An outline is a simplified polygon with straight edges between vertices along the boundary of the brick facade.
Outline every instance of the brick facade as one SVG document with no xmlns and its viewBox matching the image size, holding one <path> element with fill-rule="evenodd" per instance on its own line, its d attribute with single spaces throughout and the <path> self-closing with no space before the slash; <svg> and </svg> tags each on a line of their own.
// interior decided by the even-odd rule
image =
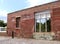
<svg viewBox="0 0 60 44">
<path fill-rule="evenodd" d="M 8 18 L 7 22 L 8 20 L 7 25 L 7 31 L 9 36 L 12 35 L 12 31 L 14 31 L 14 35 L 18 37 L 29 38 L 31 38 L 34 32 L 35 27 L 35 23 L 34 20 L 35 22 L 34 17 L 35 13 L 38 12 L 46 10 L 50 10 L 51 14 L 51 32 L 55 32 L 56 33 L 58 31 L 60 31 L 60 22 L 59 24 L 60 20 L 60 1 L 55 1 L 57 2 L 54 2 L 42 5 L 37 6 L 30 8 L 18 11 L 11 13 L 8 14 Z M 16 27 L 16 19 L 17 17 L 21 17 L 19 24 L 21 24 L 19 26 L 21 27 L 17 28 Z M 60 37 L 59 35 L 58 39 Z"/>
<path fill-rule="evenodd" d="M 55 8 L 57 9 L 53 9 L 52 17 L 52 21 L 50 22 L 52 22 L 52 26 L 50 27 L 52 27 L 52 31 L 55 32 L 55 33 L 57 37 L 56 39 L 60 39 L 60 8 Z"/>
</svg>

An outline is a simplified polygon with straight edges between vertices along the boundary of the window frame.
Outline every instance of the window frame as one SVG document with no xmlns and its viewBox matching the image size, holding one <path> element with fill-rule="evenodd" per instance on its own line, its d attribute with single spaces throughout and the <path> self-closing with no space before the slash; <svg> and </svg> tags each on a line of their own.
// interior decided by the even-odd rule
<svg viewBox="0 0 60 44">
<path fill-rule="evenodd" d="M 34 13 L 34 19 L 35 19 L 35 32 L 36 32 L 36 13 L 41 13 L 41 12 L 44 12 L 47 11 L 47 14 L 46 14 L 46 21 L 47 21 L 47 18 L 49 18 L 51 20 L 51 13 L 50 10 L 45 10 L 46 11 L 36 12 Z M 48 29 L 47 29 L 47 22 L 45 23 L 45 27 L 46 29 L 45 29 L 45 32 L 49 32 L 47 31 Z M 50 14 L 50 17 L 47 17 L 47 14 Z M 41 29 L 39 29 L 39 32 L 41 32 Z M 51 28 L 51 23 L 50 23 L 50 28 Z M 41 20 L 40 21 L 41 22 Z M 51 21 L 50 21 L 51 22 Z M 51 29 L 50 29 L 51 30 Z M 51 32 L 51 31 L 50 31 Z"/>
<path fill-rule="evenodd" d="M 16 28 L 20 28 L 20 21 L 21 17 L 16 17 Z M 19 20 L 19 21 L 18 22 L 18 20 Z"/>
</svg>

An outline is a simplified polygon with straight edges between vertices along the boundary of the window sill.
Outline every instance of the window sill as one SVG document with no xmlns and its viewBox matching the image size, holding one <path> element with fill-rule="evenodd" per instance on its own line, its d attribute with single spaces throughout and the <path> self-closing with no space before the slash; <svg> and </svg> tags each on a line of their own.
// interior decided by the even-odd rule
<svg viewBox="0 0 60 44">
<path fill-rule="evenodd" d="M 36 33 L 53 33 L 51 32 L 33 32 Z"/>
<path fill-rule="evenodd" d="M 20 28 L 15 28 L 18 29 L 22 29 Z"/>
<path fill-rule="evenodd" d="M 55 33 L 53 32 L 33 32 L 36 34 L 48 34 L 55 35 Z"/>
</svg>

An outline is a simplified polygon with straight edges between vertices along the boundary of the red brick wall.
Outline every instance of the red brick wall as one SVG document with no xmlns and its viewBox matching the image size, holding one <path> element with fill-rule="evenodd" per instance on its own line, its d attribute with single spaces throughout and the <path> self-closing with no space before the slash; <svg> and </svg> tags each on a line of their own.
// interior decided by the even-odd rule
<svg viewBox="0 0 60 44">
<path fill-rule="evenodd" d="M 52 26 L 52 31 L 55 32 L 55 33 L 57 37 L 56 39 L 60 39 L 60 8 L 55 8 L 54 10 L 53 8 L 52 19 L 52 24 L 51 28 Z"/>
<path fill-rule="evenodd" d="M 31 20 L 26 20 L 21 22 L 21 26 L 23 35 L 23 37 L 32 37 L 33 29 L 32 31 L 34 24 L 34 19 L 29 19 Z"/>
<path fill-rule="evenodd" d="M 8 16 L 8 20 L 9 21 L 7 26 L 8 28 L 7 28 L 8 34 L 10 36 L 12 35 L 12 31 L 14 31 L 14 34 L 15 36 L 24 37 L 26 38 L 27 37 L 28 38 L 28 37 L 32 37 L 32 34 L 34 31 L 33 27 L 34 27 L 34 15 L 33 14 L 26 14 L 27 16 L 29 16 L 28 18 L 24 18 L 25 15 L 19 15 L 19 16 L 21 16 L 20 22 L 19 23 L 20 25 L 19 25 L 20 27 L 19 28 L 16 28 L 16 16 L 18 16 L 18 14 L 12 17 L 12 16 Z M 12 21 L 12 18 L 13 18 L 15 21 Z M 29 17 L 31 17 L 29 18 Z"/>
<path fill-rule="evenodd" d="M 55 13 L 55 9 L 54 8 L 60 8 L 60 2 L 49 3 L 49 4 L 41 5 L 41 6 L 36 6 L 36 7 L 33 7 L 28 9 L 24 9 L 24 10 L 18 11 L 8 14 L 8 18 L 7 18 L 8 20 L 7 20 L 8 22 L 7 22 L 7 31 L 8 31 L 8 35 L 12 35 L 12 31 L 14 31 L 14 34 L 15 36 L 19 36 L 19 37 L 32 37 L 32 35 L 34 31 L 34 14 L 35 12 L 40 12 L 40 11 L 47 10 L 47 9 L 51 10 L 51 30 L 55 32 L 56 29 L 56 25 L 58 30 L 60 29 L 60 27 L 59 27 L 60 25 L 58 26 L 58 24 L 53 24 L 56 23 L 56 22 L 53 21 L 56 19 L 60 20 L 60 17 L 57 14 L 58 14 L 58 12 L 56 14 L 54 14 Z M 19 28 L 16 28 L 16 17 L 18 17 L 18 16 L 21 17 L 21 20 L 20 20 L 20 27 Z M 24 15 L 28 15 L 28 16 L 31 16 L 32 18 L 28 19 L 28 18 L 25 19 L 25 18 L 23 18 Z M 15 21 L 12 21 L 13 18 Z M 57 21 L 57 23 L 59 23 L 60 21 L 59 22 Z M 57 17 L 55 15 L 57 15 Z M 53 9 L 54 9 L 54 10 Z M 59 14 L 60 14 L 60 13 Z M 56 17 L 56 18 L 55 17 Z M 54 26 L 55 25 L 55 26 Z"/>
</svg>

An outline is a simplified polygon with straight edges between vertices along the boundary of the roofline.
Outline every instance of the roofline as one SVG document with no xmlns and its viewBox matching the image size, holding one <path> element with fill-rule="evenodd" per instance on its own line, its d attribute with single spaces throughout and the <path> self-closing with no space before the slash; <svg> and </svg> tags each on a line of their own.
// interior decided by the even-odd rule
<svg viewBox="0 0 60 44">
<path fill-rule="evenodd" d="M 40 5 L 39 5 L 32 7 L 27 8 L 20 10 L 10 13 L 7 14 L 13 14 L 14 13 L 19 12 L 30 9 L 37 7 L 38 7 L 46 5 L 57 2 L 58 2 L 60 1 L 56 1 L 48 3 Z"/>
</svg>

